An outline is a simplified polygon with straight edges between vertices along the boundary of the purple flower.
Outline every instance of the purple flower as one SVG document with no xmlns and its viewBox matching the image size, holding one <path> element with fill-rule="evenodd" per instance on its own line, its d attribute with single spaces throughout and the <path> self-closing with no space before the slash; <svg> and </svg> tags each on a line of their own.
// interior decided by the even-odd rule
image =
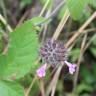
<svg viewBox="0 0 96 96">
<path fill-rule="evenodd" d="M 46 41 L 43 46 L 42 45 L 39 51 L 39 55 L 40 54 L 42 60 L 45 64 L 38 69 L 37 72 L 38 77 L 42 78 L 43 77 L 46 75 L 46 68 L 48 64 L 49 66 L 49 64 L 53 67 L 55 67 L 61 64 L 66 64 L 69 68 L 69 73 L 72 74 L 75 72 L 76 64 L 72 64 L 67 61 L 68 50 L 67 49 L 62 42 L 55 40 L 50 39 L 46 40 Z"/>
<path fill-rule="evenodd" d="M 68 52 L 66 48 L 65 48 L 63 43 L 59 41 L 55 40 L 48 39 L 48 41 L 47 39 L 43 46 L 42 45 L 39 51 L 39 53 L 43 62 L 48 64 L 49 65 L 53 66 L 53 67 L 57 66 L 66 60 L 67 60 L 67 54 Z"/>
<path fill-rule="evenodd" d="M 77 65 L 76 64 L 72 64 L 67 61 L 64 61 L 65 63 L 69 68 L 69 73 L 72 74 L 74 73 Z"/>
<path fill-rule="evenodd" d="M 42 78 L 43 77 L 46 75 L 46 70 L 47 64 L 45 64 L 39 68 L 36 72 L 38 77 Z"/>
</svg>

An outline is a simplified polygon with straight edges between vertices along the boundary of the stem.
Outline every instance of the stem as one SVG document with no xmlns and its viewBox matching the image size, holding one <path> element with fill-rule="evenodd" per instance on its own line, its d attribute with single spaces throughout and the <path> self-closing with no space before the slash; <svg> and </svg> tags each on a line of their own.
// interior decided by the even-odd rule
<svg viewBox="0 0 96 96">
<path fill-rule="evenodd" d="M 30 90 L 31 92 L 32 87 L 35 82 L 37 78 L 36 76 L 35 76 L 30 85 L 26 93 L 25 92 L 25 96 L 29 96 Z"/>
<path fill-rule="evenodd" d="M 63 5 L 65 2 L 65 0 L 64 0 L 56 7 L 57 8 L 53 10 L 53 11 L 42 23 L 48 20 L 54 16 Z M 40 23 L 38 24 L 35 25 L 38 26 L 42 24 Z M 40 15 L 39 14 L 39 16 L 40 16 Z"/>
<path fill-rule="evenodd" d="M 57 28 L 54 34 L 52 39 L 56 40 L 59 36 L 64 26 L 68 19 L 70 14 L 69 13 L 68 9 L 67 9 L 64 14 L 64 15 Z"/>
<path fill-rule="evenodd" d="M 63 0 L 53 11 L 48 18 L 49 18 L 53 17 L 64 4 L 65 4 L 65 0 Z"/>
<path fill-rule="evenodd" d="M 7 16 L 6 7 L 4 1 L 5 0 L 0 0 L 0 5 L 3 11 L 3 14 L 7 22 L 8 19 Z"/>
<path fill-rule="evenodd" d="M 12 29 L 3 16 L 0 14 L 0 20 L 6 27 L 9 32 L 12 32 Z"/>
<path fill-rule="evenodd" d="M 80 28 L 68 41 L 65 45 L 67 47 L 69 47 L 75 40 L 83 31 L 92 21 L 96 16 L 96 12 L 94 12 L 90 18 L 83 24 Z"/>
<path fill-rule="evenodd" d="M 62 66 L 59 66 L 59 67 L 56 72 L 51 82 L 50 83 L 48 88 L 47 89 L 46 96 L 50 96 L 49 95 L 52 89 L 52 93 L 51 96 L 54 96 L 55 91 L 58 79 L 62 68 Z"/>
<path fill-rule="evenodd" d="M 77 83 L 79 72 L 81 61 L 84 51 L 83 52 L 87 38 L 87 32 L 84 36 L 84 38 L 81 45 L 81 49 L 80 52 L 81 50 L 77 64 L 77 68 L 75 73 L 73 85 L 73 92 L 75 92 L 77 84 Z"/>
<path fill-rule="evenodd" d="M 86 45 L 84 49 L 84 51 L 89 47 L 93 40 L 95 40 L 96 36 L 96 33 Z"/>
<path fill-rule="evenodd" d="M 47 31 L 48 25 L 47 23 L 45 26 L 44 24 L 44 28 L 42 36 L 42 44 L 44 42 Z M 48 12 L 47 12 L 45 17 L 46 19 L 49 15 L 51 11 L 52 10 L 48 10 Z"/>
<path fill-rule="evenodd" d="M 53 81 L 51 85 L 53 85 L 52 90 L 51 96 L 54 96 L 56 88 L 57 82 L 59 78 L 60 73 L 62 68 L 62 66 L 60 66 L 57 71 L 53 79 Z"/>
<path fill-rule="evenodd" d="M 42 95 L 43 96 L 45 96 L 44 84 L 44 82 L 42 78 L 40 81 L 40 87 Z"/>
<path fill-rule="evenodd" d="M 40 16 L 42 16 L 46 9 L 50 1 L 51 0 L 47 0 L 44 6 L 39 15 Z"/>
</svg>

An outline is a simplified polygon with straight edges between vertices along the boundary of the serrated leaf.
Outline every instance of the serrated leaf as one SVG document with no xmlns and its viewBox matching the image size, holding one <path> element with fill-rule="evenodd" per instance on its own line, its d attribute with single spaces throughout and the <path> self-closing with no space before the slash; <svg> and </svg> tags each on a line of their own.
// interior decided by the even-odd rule
<svg viewBox="0 0 96 96">
<path fill-rule="evenodd" d="M 17 83 L 16 82 L 4 81 L 0 81 L 0 96 L 24 96 L 24 91 L 22 87 Z"/>
<path fill-rule="evenodd" d="M 76 20 L 80 19 L 82 15 L 83 10 L 85 6 L 85 5 L 89 3 L 89 0 L 67 0 L 67 5 L 73 19 Z"/>
<path fill-rule="evenodd" d="M 11 33 L 10 36 L 8 51 L 8 54 L 5 56 L 1 55 L 0 58 L 0 77 L 2 78 L 7 77 L 5 78 L 9 77 L 13 77 L 12 76 L 16 78 L 18 78 L 22 77 L 29 72 L 32 67 L 33 71 L 35 67 L 35 64 L 34 63 L 38 55 L 38 49 L 39 45 L 38 41 L 35 27 L 32 25 L 34 25 L 32 21 L 33 20 L 30 20 L 26 22 L 19 27 L 14 30 L 15 31 Z"/>
</svg>

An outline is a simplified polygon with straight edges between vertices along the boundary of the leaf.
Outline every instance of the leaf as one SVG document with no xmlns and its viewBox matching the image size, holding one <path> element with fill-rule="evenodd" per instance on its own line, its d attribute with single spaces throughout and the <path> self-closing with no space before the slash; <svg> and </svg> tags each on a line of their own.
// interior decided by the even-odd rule
<svg viewBox="0 0 96 96">
<path fill-rule="evenodd" d="M 93 55 L 96 57 L 96 47 L 91 47 L 90 49 Z"/>
<path fill-rule="evenodd" d="M 90 50 L 95 57 L 96 57 L 96 34 L 94 34 L 90 40 L 90 44 L 91 42 L 93 46 L 90 47 Z"/>
<path fill-rule="evenodd" d="M 96 10 L 96 0 L 89 0 L 89 4 L 92 5 Z"/>
<path fill-rule="evenodd" d="M 95 78 L 96 76 L 96 63 L 92 65 L 93 70 L 92 71 L 94 75 Z M 95 79 L 95 81 L 96 81 L 96 80 Z"/>
<path fill-rule="evenodd" d="M 20 6 L 22 10 L 25 6 L 26 6 L 32 3 L 34 1 L 32 0 L 21 0 L 20 2 Z"/>
<path fill-rule="evenodd" d="M 95 33 L 90 40 L 90 42 L 92 42 L 96 47 L 96 33 Z"/>
<path fill-rule="evenodd" d="M 78 85 L 76 91 L 78 94 L 82 93 L 84 91 L 92 92 L 93 89 L 92 86 L 84 83 L 82 83 Z"/>
<path fill-rule="evenodd" d="M 87 66 L 84 65 L 82 66 L 81 67 L 80 73 L 83 78 L 84 81 L 88 84 L 93 84 L 93 83 L 95 79 L 92 73 L 88 70 Z"/>
<path fill-rule="evenodd" d="M 10 81 L 0 81 L 0 96 L 24 96 L 24 90 L 23 89 L 18 83 Z"/>
<path fill-rule="evenodd" d="M 14 30 L 15 31 L 11 33 L 10 36 L 8 51 L 8 54 L 4 56 L 5 55 L 0 55 L 0 77 L 2 78 L 7 77 L 5 78 L 11 77 L 18 78 L 22 77 L 30 71 L 32 67 L 32 70 L 35 70 L 35 64 L 34 64 L 36 59 L 38 55 L 38 51 L 39 45 L 38 41 L 35 27 L 32 21 L 33 20 L 30 20 L 26 22 L 19 27 Z"/>
<path fill-rule="evenodd" d="M 89 3 L 89 0 L 67 0 L 67 5 L 73 19 L 76 20 L 80 19 L 82 15 L 83 10 L 85 6 L 85 5 Z"/>
<path fill-rule="evenodd" d="M 71 51 L 69 55 L 71 56 L 73 62 L 75 62 L 77 60 L 80 53 L 80 49 L 78 48 L 76 48 L 72 50 Z"/>
</svg>

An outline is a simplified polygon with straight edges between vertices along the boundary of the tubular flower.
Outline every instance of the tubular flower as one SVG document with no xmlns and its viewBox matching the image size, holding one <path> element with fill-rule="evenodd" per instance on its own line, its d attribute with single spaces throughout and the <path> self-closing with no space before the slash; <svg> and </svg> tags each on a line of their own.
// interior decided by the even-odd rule
<svg viewBox="0 0 96 96">
<path fill-rule="evenodd" d="M 37 76 L 41 78 L 45 76 L 46 74 L 46 70 L 47 64 L 44 64 L 44 65 L 40 67 L 37 71 Z"/>
<path fill-rule="evenodd" d="M 69 73 L 72 74 L 75 72 L 76 64 L 72 64 L 67 61 L 64 61 L 65 63 L 69 68 Z"/>
</svg>

